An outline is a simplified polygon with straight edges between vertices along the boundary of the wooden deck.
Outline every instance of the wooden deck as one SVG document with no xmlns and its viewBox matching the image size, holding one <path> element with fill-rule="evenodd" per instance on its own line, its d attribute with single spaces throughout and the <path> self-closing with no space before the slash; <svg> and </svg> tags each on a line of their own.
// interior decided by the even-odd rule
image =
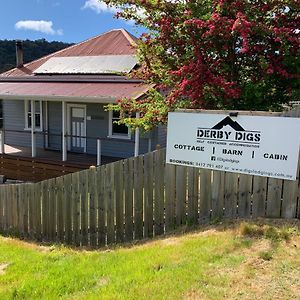
<svg viewBox="0 0 300 300">
<path fill-rule="evenodd" d="M 5 175 L 6 178 L 12 179 L 37 182 L 43 180 L 61 176 L 70 173 L 89 168 L 96 165 L 96 155 L 92 155 L 77 153 L 68 153 L 68 160 L 64 162 L 62 160 L 62 156 L 60 151 L 56 151 L 43 149 L 37 149 L 37 156 L 34 158 L 31 157 L 31 148 L 15 146 L 5 145 L 5 154 L 0 155 L 0 175 Z M 101 164 L 105 164 L 122 159 L 120 158 L 103 156 L 101 158 Z"/>
</svg>

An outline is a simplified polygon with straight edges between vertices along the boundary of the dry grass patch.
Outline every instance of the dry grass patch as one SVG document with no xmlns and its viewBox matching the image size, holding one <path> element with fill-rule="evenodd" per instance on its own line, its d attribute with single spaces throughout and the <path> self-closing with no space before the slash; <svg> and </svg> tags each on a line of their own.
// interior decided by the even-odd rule
<svg viewBox="0 0 300 300">
<path fill-rule="evenodd" d="M 8 263 L 0 263 L 0 275 L 4 275 L 7 268 L 10 264 Z"/>
<path fill-rule="evenodd" d="M 215 271 L 227 277 L 230 281 L 230 292 L 225 296 L 229 299 L 281 299 L 300 299 L 299 293 L 300 289 L 300 238 L 299 233 L 293 234 L 295 230 L 287 227 L 277 227 L 266 224 L 260 225 L 245 223 L 240 224 L 240 236 L 252 239 L 252 244 L 249 248 L 243 249 L 242 253 L 245 257 L 245 261 L 235 268 L 221 268 Z"/>
<path fill-rule="evenodd" d="M 96 287 L 98 288 L 103 287 L 109 284 L 109 278 L 105 277 L 100 278 L 97 282 Z"/>
<path fill-rule="evenodd" d="M 181 241 L 180 240 L 180 239 L 172 237 L 173 238 L 167 238 L 162 240 L 161 243 L 162 245 L 166 246 L 170 246 L 179 245 Z"/>
<path fill-rule="evenodd" d="M 2 241 L 11 246 L 18 247 L 23 247 L 30 250 L 36 250 L 42 252 L 49 252 L 53 250 L 54 248 L 54 246 L 50 246 L 42 245 L 32 242 L 24 240 L 16 239 L 17 238 L 6 237 L 0 236 L 0 242 Z"/>
<path fill-rule="evenodd" d="M 189 291 L 184 295 L 184 299 L 187 300 L 204 300 L 208 299 L 205 294 L 201 291 L 193 289 Z"/>
</svg>

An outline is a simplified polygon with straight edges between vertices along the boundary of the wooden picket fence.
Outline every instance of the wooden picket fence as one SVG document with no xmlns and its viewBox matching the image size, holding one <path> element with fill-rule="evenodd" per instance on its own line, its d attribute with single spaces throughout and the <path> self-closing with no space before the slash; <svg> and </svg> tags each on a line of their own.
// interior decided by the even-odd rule
<svg viewBox="0 0 300 300">
<path fill-rule="evenodd" d="M 300 218 L 299 181 L 290 181 L 186 167 L 165 164 L 165 150 L 159 150 L 151 153 L 101 166 L 33 184 L 13 184 L 0 186 L 0 232 L 35 239 L 39 241 L 64 243 L 69 245 L 99 247 L 115 243 L 129 242 L 160 235 L 173 231 L 177 227 L 183 225 L 203 224 L 225 218 L 229 219 L 267 217 L 274 218 Z"/>
</svg>

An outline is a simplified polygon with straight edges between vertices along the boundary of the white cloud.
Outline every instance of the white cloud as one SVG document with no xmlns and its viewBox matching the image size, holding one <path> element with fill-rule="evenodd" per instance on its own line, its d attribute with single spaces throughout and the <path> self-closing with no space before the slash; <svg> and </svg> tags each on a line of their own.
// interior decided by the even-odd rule
<svg viewBox="0 0 300 300">
<path fill-rule="evenodd" d="M 105 3 L 101 1 L 97 0 L 87 0 L 82 8 L 83 9 L 90 9 L 94 10 L 97 14 L 104 13 L 111 13 L 115 14 L 122 11 L 122 9 L 115 6 L 109 6 Z M 136 9 L 136 11 L 137 15 L 141 18 L 144 18 L 145 16 L 145 10 L 143 9 L 136 8 L 135 4 L 130 6 Z M 132 20 L 123 20 L 126 22 L 130 25 L 134 25 L 136 21 Z"/>
<path fill-rule="evenodd" d="M 109 6 L 105 3 L 100 0 L 86 0 L 84 5 L 83 5 L 82 9 L 90 9 L 94 10 L 97 14 L 99 14 L 103 12 L 116 13 L 120 11 L 121 10 L 114 6 Z M 137 9 L 137 12 L 138 16 L 143 17 L 145 16 L 145 12 L 144 9 Z M 166 2 L 177 3 L 184 3 L 187 1 L 185 0 L 165 0 Z M 134 7 L 135 6 L 134 4 L 130 5 L 130 6 Z"/>
<path fill-rule="evenodd" d="M 41 20 L 37 21 L 31 20 L 20 20 L 15 24 L 15 28 L 18 30 L 31 30 L 40 32 L 52 35 L 61 35 L 63 34 L 63 30 L 62 29 L 54 30 L 53 27 L 53 22 L 51 21 L 47 21 Z"/>
<path fill-rule="evenodd" d="M 94 10 L 97 14 L 99 14 L 103 12 L 107 12 L 114 13 L 118 12 L 118 9 L 115 7 L 108 6 L 107 4 L 98 0 L 87 0 L 82 8 L 83 9 L 90 9 Z"/>
<path fill-rule="evenodd" d="M 62 29 L 58 29 L 57 31 L 56 29 L 56 34 L 61 36 L 62 34 L 63 36 L 63 30 Z"/>
</svg>

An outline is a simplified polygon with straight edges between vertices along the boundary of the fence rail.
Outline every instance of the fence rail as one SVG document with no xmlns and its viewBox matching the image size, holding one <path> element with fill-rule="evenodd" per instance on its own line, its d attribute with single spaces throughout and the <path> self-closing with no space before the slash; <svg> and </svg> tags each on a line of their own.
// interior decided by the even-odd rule
<svg viewBox="0 0 300 300">
<path fill-rule="evenodd" d="M 300 218 L 299 181 L 290 181 L 186 167 L 165 164 L 165 149 L 128 159 L 32 184 L 0 185 L 0 231 L 33 238 L 40 241 L 64 243 L 69 245 L 98 247 L 115 243 L 127 242 L 160 235 L 172 231 L 178 226 L 186 224 L 201 224 L 224 218 L 228 219 L 266 217 L 275 218 Z"/>
</svg>

